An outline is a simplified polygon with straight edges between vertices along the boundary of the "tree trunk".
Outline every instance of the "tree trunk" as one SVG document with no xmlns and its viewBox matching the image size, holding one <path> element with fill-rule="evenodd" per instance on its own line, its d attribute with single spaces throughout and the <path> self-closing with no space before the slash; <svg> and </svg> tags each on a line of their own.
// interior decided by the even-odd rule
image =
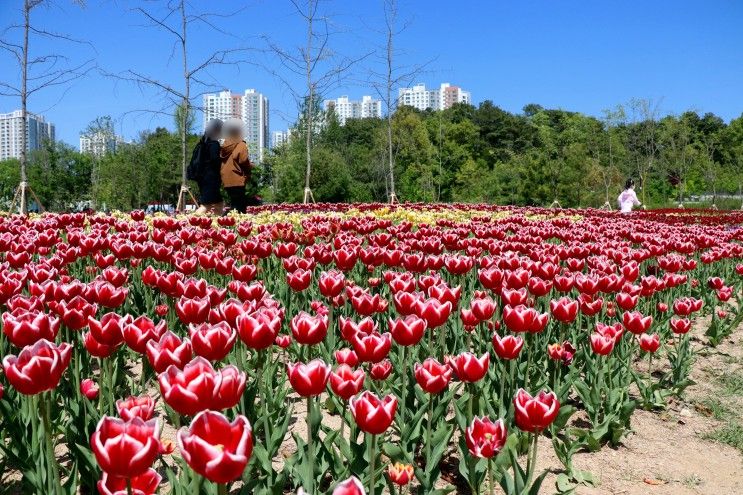
<svg viewBox="0 0 743 495">
<path fill-rule="evenodd" d="M 311 14 L 308 17 L 307 46 L 305 54 L 306 74 L 308 93 L 308 99 L 305 103 L 306 107 L 306 161 L 305 182 L 303 198 L 303 203 L 306 204 L 310 201 L 311 193 L 310 185 L 311 169 L 311 155 L 313 122 L 314 88 L 312 80 L 312 58 L 311 54 L 313 31 L 313 0 L 310 0 L 308 12 Z"/>
<path fill-rule="evenodd" d="M 393 69 L 392 65 L 393 61 L 393 30 L 388 19 L 387 59 L 387 83 L 386 87 L 387 99 L 387 133 L 388 159 L 390 178 L 390 191 L 389 198 L 391 204 L 397 201 L 395 187 L 394 165 L 392 131 L 392 73 Z M 392 10 L 394 13 L 394 4 Z"/>
<path fill-rule="evenodd" d="M 22 69 L 21 96 L 21 118 L 22 122 L 20 160 L 20 176 L 19 193 L 20 206 L 19 210 L 21 215 L 27 215 L 27 157 L 28 135 L 27 100 L 28 57 L 30 22 L 30 16 L 31 6 L 28 0 L 24 0 L 24 33 Z"/>
</svg>

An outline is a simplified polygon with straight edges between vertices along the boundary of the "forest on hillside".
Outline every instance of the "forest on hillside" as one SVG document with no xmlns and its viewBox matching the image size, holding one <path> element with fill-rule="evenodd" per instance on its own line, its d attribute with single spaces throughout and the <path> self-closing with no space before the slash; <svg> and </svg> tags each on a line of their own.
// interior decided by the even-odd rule
<svg viewBox="0 0 743 495">
<path fill-rule="evenodd" d="M 627 177 L 636 179 L 639 199 L 650 206 L 714 203 L 721 207 L 740 207 L 740 200 L 728 197 L 739 194 L 743 183 L 743 115 L 727 123 L 715 114 L 689 111 L 679 115 L 661 115 L 654 101 L 637 99 L 604 112 L 601 118 L 529 104 L 519 113 L 509 113 L 487 100 L 476 107 L 460 104 L 441 112 L 420 111 L 410 107 L 398 107 L 392 118 L 393 153 L 396 194 L 400 201 L 485 202 L 503 204 L 548 206 L 556 200 L 563 206 L 600 207 L 607 200 L 613 205 Z M 175 204 L 180 184 L 180 140 L 178 131 L 159 128 L 142 133 L 135 142 L 118 147 L 116 152 L 97 158 L 81 154 L 64 143 L 47 143 L 45 149 L 32 153 L 29 168 L 29 182 L 47 209 L 68 210 L 86 203 L 97 209 L 134 209 L 153 203 Z M 332 114 L 323 114 L 317 103 L 314 107 L 323 125 L 313 126 L 311 187 L 317 202 L 352 202 L 387 201 L 390 189 L 386 119 L 351 119 L 342 127 Z M 266 202 L 297 202 L 302 201 L 305 165 L 305 139 L 294 139 L 268 153 L 264 163 L 256 164 L 254 186 Z M 19 179 L 16 160 L 0 161 L 0 202 L 9 203 Z M 306 136 L 301 117 L 292 129 L 294 136 Z M 190 146 L 199 138 L 190 132 Z"/>
</svg>

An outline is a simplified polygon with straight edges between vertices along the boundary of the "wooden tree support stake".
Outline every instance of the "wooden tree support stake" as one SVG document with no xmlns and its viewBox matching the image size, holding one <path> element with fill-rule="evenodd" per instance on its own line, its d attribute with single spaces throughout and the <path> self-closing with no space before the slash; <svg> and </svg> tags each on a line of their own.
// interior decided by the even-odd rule
<svg viewBox="0 0 743 495">
<path fill-rule="evenodd" d="M 27 201 L 28 203 L 28 194 L 29 192 L 38 206 L 39 210 L 42 212 L 46 212 L 46 210 L 34 191 L 26 181 L 22 181 L 16 189 L 14 195 L 13 199 L 10 205 L 9 212 L 12 213 L 17 203 L 18 203 L 18 211 L 20 215 L 28 215 Z"/>
<path fill-rule="evenodd" d="M 188 186 L 189 185 L 183 184 L 180 189 L 178 201 L 176 209 L 176 213 L 182 213 L 185 209 L 188 203 L 188 196 L 192 200 L 193 204 L 198 205 L 198 202 Z"/>
<path fill-rule="evenodd" d="M 304 193 L 303 204 L 314 203 L 315 203 L 315 200 L 312 191 L 309 187 L 308 187 L 304 189 Z"/>
</svg>

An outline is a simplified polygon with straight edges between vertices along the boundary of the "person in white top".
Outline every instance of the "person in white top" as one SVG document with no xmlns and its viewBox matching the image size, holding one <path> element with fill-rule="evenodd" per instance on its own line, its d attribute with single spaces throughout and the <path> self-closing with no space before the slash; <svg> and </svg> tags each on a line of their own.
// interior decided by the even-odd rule
<svg viewBox="0 0 743 495">
<path fill-rule="evenodd" d="M 618 198 L 618 203 L 621 213 L 632 213 L 633 207 L 641 205 L 634 190 L 635 183 L 633 179 L 630 178 L 626 180 L 625 188 Z"/>
</svg>

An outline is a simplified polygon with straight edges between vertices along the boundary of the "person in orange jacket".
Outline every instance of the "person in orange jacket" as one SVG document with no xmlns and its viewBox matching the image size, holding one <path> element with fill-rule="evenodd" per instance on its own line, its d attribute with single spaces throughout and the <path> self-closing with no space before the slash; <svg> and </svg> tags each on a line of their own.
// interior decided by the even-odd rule
<svg viewBox="0 0 743 495">
<path fill-rule="evenodd" d="M 221 162 L 221 176 L 222 184 L 228 196 L 231 208 L 241 213 L 245 213 L 247 205 L 246 190 L 246 185 L 252 166 L 249 157 L 247 145 L 243 138 L 243 122 L 237 119 L 226 121 L 224 126 L 225 134 L 225 140 L 220 150 Z"/>
</svg>

